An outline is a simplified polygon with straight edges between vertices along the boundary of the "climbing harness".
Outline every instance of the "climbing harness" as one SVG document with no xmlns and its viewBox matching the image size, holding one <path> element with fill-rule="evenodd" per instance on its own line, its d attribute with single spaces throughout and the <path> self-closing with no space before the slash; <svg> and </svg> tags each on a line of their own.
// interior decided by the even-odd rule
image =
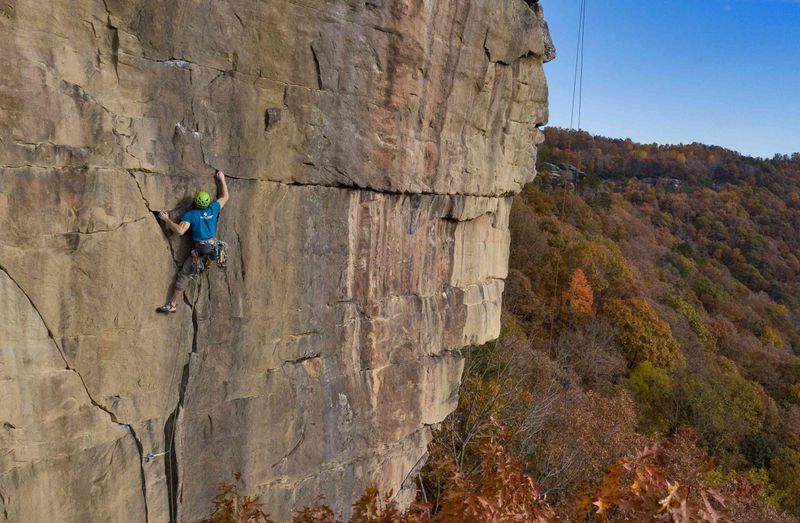
<svg viewBox="0 0 800 523">
<path fill-rule="evenodd" d="M 220 269 L 225 270 L 227 259 L 227 242 L 213 238 L 212 239 L 196 242 L 195 247 L 191 252 L 192 260 L 192 272 L 193 276 L 197 277 L 209 268 L 211 262 L 215 262 Z"/>
</svg>

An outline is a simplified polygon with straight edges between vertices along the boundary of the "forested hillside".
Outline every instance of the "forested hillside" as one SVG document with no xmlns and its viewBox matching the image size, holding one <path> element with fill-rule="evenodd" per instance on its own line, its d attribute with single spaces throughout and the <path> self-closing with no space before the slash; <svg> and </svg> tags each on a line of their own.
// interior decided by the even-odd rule
<svg viewBox="0 0 800 523">
<path fill-rule="evenodd" d="M 645 145 L 550 128 L 539 159 L 539 178 L 516 198 L 511 212 L 512 252 L 505 294 L 504 335 L 496 344 L 471 351 L 460 408 L 439 432 L 424 484 L 428 501 L 447 491 L 447 476 L 454 468 L 467 478 L 487 474 L 480 447 L 488 442 L 500 445 L 530 475 L 555 511 L 573 520 L 590 516 L 612 520 L 686 511 L 696 520 L 724 515 L 735 521 L 787 521 L 800 515 L 800 218 L 800 154 L 766 160 L 746 157 L 725 149 L 697 144 L 674 146 Z"/>
</svg>

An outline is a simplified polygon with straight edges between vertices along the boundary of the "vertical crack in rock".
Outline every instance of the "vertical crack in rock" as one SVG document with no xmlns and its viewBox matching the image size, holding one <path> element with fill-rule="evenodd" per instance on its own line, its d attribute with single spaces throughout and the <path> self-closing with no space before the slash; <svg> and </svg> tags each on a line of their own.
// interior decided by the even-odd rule
<svg viewBox="0 0 800 523">
<path fill-rule="evenodd" d="M 236 236 L 239 249 L 239 261 L 242 280 L 243 287 L 246 288 L 245 282 L 246 274 L 246 268 L 244 255 L 243 248 L 243 243 L 239 233 L 234 224 L 234 232 Z"/>
<path fill-rule="evenodd" d="M 134 170 L 129 169 L 128 172 L 134 181 L 145 205 L 151 212 L 155 214 L 155 211 L 152 210 L 149 202 L 145 196 L 140 184 L 134 173 Z"/>
<path fill-rule="evenodd" d="M 107 15 L 107 26 L 112 33 L 111 52 L 111 59 L 118 85 L 120 79 L 118 70 L 119 60 L 119 50 L 120 46 L 119 31 L 117 27 L 113 25 L 111 18 L 111 12 L 108 5 L 107 0 L 103 0 L 103 4 Z"/>
<path fill-rule="evenodd" d="M 488 43 L 489 34 L 490 28 L 487 28 L 483 41 L 483 47 L 482 45 L 488 63 L 497 63 L 492 61 L 492 58 L 489 50 Z"/>
<path fill-rule="evenodd" d="M 236 10 L 234 9 L 233 5 L 229 5 L 234 16 L 238 21 L 242 28 L 246 27 L 243 21 L 243 20 Z"/>
<path fill-rule="evenodd" d="M 197 339 L 198 341 L 199 322 L 197 314 L 197 302 L 203 286 L 197 284 L 194 300 L 191 304 L 192 310 L 192 343 L 190 355 L 183 367 L 179 388 L 178 401 L 176 407 L 167 419 L 164 427 L 165 449 L 166 453 L 165 466 L 165 474 L 168 493 L 169 519 L 170 523 L 178 522 L 177 516 L 178 502 L 180 497 L 179 492 L 180 487 L 178 461 L 175 446 L 175 438 L 178 418 L 183 407 L 185 396 L 190 374 L 191 355 L 198 352 Z"/>
<path fill-rule="evenodd" d="M 179 488 L 177 454 L 175 450 L 175 436 L 178 416 L 183 405 L 185 394 L 186 386 L 188 382 L 190 361 L 187 361 L 183 367 L 179 391 L 179 397 L 176 407 L 167 419 L 164 427 L 165 447 L 166 452 L 165 467 L 165 476 L 168 490 L 169 522 L 173 523 L 177 521 L 178 486 Z M 196 326 L 194 335 L 196 338 Z"/>
<path fill-rule="evenodd" d="M 316 88 L 321 91 L 323 88 L 321 72 L 320 64 L 318 56 L 313 44 L 313 42 L 310 47 L 315 67 L 316 74 L 318 87 Z"/>
<path fill-rule="evenodd" d="M 11 275 L 6 268 L 0 265 L 0 269 L 17 287 L 23 294 L 36 312 L 62 360 L 63 360 L 66 370 L 73 372 L 78 378 L 91 404 L 105 413 L 113 423 L 126 429 L 133 439 L 139 456 L 140 472 L 140 478 L 145 515 L 145 523 L 148 521 L 148 510 L 143 450 L 141 443 L 135 431 L 131 425 L 118 420 L 116 416 L 111 410 L 94 399 L 82 375 L 74 368 L 70 366 L 62 348 L 57 341 L 52 331 L 32 299 L 25 290 Z M 5 503 L 3 500 L 5 510 Z"/>
<path fill-rule="evenodd" d="M 2 513 L 5 520 L 9 520 L 9 518 L 6 505 L 6 500 L 2 493 L 2 491 L 0 491 L 0 502 L 2 505 Z"/>
<path fill-rule="evenodd" d="M 117 28 L 112 25 L 109 16 L 108 26 L 112 33 L 112 53 L 111 58 L 117 80 L 118 84 L 120 79 L 119 76 L 118 66 L 119 62 L 119 51 L 120 45 L 119 32 Z"/>
<path fill-rule="evenodd" d="M 193 329 L 192 344 L 191 353 L 198 353 L 197 344 L 197 340 L 199 327 L 197 313 L 196 309 L 197 301 L 198 297 L 195 297 L 195 301 L 192 305 L 192 321 Z M 199 284 L 197 290 L 198 296 L 201 289 Z"/>
<path fill-rule="evenodd" d="M 441 100 L 430 123 L 438 144 L 442 144 L 442 135 L 452 94 L 456 81 L 457 67 L 461 59 L 461 43 L 463 39 L 464 25 L 470 13 L 470 6 L 468 2 L 463 9 L 459 9 L 461 4 L 457 4 L 456 12 L 449 30 L 449 34 L 445 64 L 445 69 L 448 73 L 440 86 Z M 462 132 L 462 143 L 464 137 Z"/>
<path fill-rule="evenodd" d="M 195 103 L 195 98 L 193 94 L 191 99 L 189 102 L 189 109 L 191 116 L 191 123 L 194 130 L 193 133 L 197 138 L 198 143 L 201 155 L 201 160 L 203 164 L 214 170 L 216 169 L 208 163 L 205 150 L 203 144 L 204 135 L 200 128 L 194 105 Z M 190 87 L 194 84 L 191 65 L 200 65 L 186 60 L 180 60 L 189 65 L 188 69 L 189 75 L 189 81 Z M 222 70 L 218 70 L 219 74 L 212 79 L 207 85 L 210 98 L 210 87 L 216 80 L 226 75 L 226 71 Z"/>
<path fill-rule="evenodd" d="M 213 170 L 216 169 L 208 163 L 205 151 L 203 144 L 203 134 L 199 127 L 199 123 L 197 120 L 194 105 L 194 97 L 190 102 L 190 110 L 195 131 L 198 133 L 198 137 L 197 141 L 199 145 L 201 156 L 202 163 Z"/>
<path fill-rule="evenodd" d="M 226 272 L 224 270 L 223 275 L 228 293 L 229 299 L 233 304 L 234 294 L 231 288 L 227 270 Z"/>
<path fill-rule="evenodd" d="M 125 426 L 131 434 L 134 440 L 139 455 L 140 467 L 140 476 L 145 516 L 145 523 L 147 523 L 149 519 L 149 512 L 147 500 L 146 479 L 144 468 L 144 461 L 143 448 L 141 442 L 132 426 L 125 424 L 120 424 Z M 110 412 L 106 411 L 115 423 L 119 423 L 115 420 L 115 416 Z M 98 405 L 102 409 L 104 409 Z"/>
</svg>

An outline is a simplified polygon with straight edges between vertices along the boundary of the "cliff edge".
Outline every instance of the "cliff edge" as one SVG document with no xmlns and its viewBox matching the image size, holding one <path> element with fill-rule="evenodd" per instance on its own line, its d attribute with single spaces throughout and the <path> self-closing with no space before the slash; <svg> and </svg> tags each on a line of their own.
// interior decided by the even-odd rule
<svg viewBox="0 0 800 523">
<path fill-rule="evenodd" d="M 473 1 L 461 0 L 167 0 L 1 0 L 0 5 L 0 509 L 0 521 L 193 521 L 207 514 L 216 484 L 241 471 L 245 491 L 259 495 L 278 522 L 322 493 L 343 512 L 367 484 L 397 491 L 424 460 L 432 426 L 455 408 L 462 365 L 459 349 L 497 337 L 508 254 L 510 196 L 533 178 L 536 150 L 547 115 L 547 92 L 542 66 L 553 51 L 539 5 L 517 0 Z M 204 273 L 174 316 L 155 315 L 190 247 L 188 239 L 166 234 L 154 212 L 186 209 L 195 190 L 212 190 L 214 169 L 228 173 L 232 199 L 221 214 L 219 236 L 229 243 L 229 270 Z"/>
</svg>

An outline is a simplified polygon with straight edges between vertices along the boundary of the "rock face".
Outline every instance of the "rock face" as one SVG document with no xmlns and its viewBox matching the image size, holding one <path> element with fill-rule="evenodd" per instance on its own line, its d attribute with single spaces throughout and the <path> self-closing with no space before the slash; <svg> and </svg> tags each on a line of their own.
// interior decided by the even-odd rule
<svg viewBox="0 0 800 523">
<path fill-rule="evenodd" d="M 511 195 L 534 177 L 535 151 L 548 112 L 542 63 L 553 56 L 540 6 L 519 0 L 165 0 L 0 0 L 0 471 L 0 521 L 193 521 L 208 514 L 216 483 L 241 472 L 244 492 L 258 494 L 279 522 L 323 492 L 341 513 L 370 484 L 408 496 L 409 478 L 425 458 L 430 429 L 455 408 L 462 365 L 458 349 L 497 337 L 509 242 L 507 222 Z M 212 188 L 215 168 L 230 174 L 231 201 L 221 214 L 219 236 L 230 244 L 228 272 L 212 270 L 200 277 L 176 315 L 155 315 L 191 243 L 165 233 L 154 211 L 187 209 L 194 191 Z"/>
</svg>

